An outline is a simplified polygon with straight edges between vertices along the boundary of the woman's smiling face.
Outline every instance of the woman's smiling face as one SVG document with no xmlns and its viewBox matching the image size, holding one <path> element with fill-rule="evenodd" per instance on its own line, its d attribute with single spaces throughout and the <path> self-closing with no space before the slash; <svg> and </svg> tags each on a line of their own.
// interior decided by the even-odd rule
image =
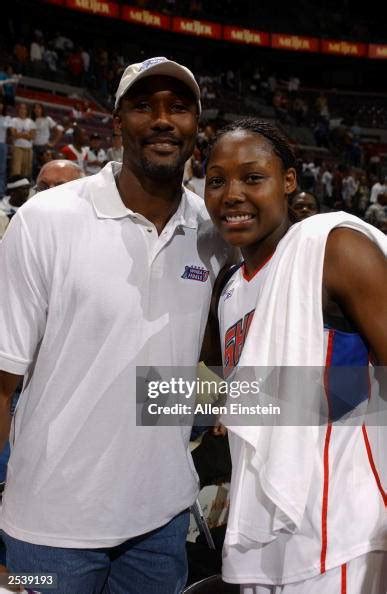
<svg viewBox="0 0 387 594">
<path fill-rule="evenodd" d="M 288 227 L 288 214 L 287 195 L 296 190 L 296 174 L 293 168 L 285 170 L 281 160 L 274 151 L 270 141 L 263 136 L 247 130 L 238 129 L 221 136 L 212 150 L 208 161 L 205 196 L 206 205 L 212 219 L 226 241 L 233 245 L 242 248 L 251 247 L 264 242 L 276 245 Z"/>
</svg>

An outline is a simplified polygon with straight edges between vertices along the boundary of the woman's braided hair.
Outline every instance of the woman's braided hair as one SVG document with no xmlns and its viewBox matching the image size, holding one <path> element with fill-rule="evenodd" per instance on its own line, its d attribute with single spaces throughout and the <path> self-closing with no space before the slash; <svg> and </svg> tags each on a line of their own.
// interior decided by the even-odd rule
<svg viewBox="0 0 387 594">
<path fill-rule="evenodd" d="M 296 168 L 296 158 L 292 148 L 285 136 L 276 126 L 267 121 L 256 118 L 241 118 L 227 125 L 218 131 L 209 147 L 209 155 L 216 144 L 225 134 L 241 130 L 263 136 L 271 145 L 275 154 L 279 157 L 285 170 L 292 168 Z"/>
</svg>

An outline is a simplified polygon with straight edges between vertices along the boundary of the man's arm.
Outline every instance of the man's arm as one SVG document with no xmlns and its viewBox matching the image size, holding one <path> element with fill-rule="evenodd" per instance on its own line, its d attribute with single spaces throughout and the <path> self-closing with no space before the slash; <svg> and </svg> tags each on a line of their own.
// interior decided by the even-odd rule
<svg viewBox="0 0 387 594">
<path fill-rule="evenodd" d="M 202 361 L 209 367 L 221 367 L 222 365 L 221 345 L 219 329 L 218 310 L 218 306 L 221 293 L 223 289 L 230 277 L 230 272 L 231 264 L 226 263 L 220 271 L 215 281 L 212 293 L 210 308 L 200 356 L 200 361 Z"/>
<path fill-rule="evenodd" d="M 378 364 L 387 366 L 387 260 L 376 244 L 359 232 L 344 228 L 336 228 L 330 234 L 327 241 L 324 264 L 323 282 L 331 299 L 339 304 L 345 313 L 369 344 Z"/>
<path fill-rule="evenodd" d="M 11 411 L 10 413 L 12 397 L 23 376 L 11 374 L 0 370 L 0 452 L 2 451 L 8 439 L 10 430 L 11 420 Z"/>
</svg>

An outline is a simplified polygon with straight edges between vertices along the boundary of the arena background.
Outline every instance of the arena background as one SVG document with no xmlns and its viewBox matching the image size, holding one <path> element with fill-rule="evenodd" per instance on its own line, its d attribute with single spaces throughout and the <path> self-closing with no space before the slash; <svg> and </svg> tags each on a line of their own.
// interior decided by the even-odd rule
<svg viewBox="0 0 387 594">
<path fill-rule="evenodd" d="M 7 76 L 22 75 L 14 87 L 16 101 L 43 102 L 49 115 L 60 124 L 66 116 L 85 125 L 88 133 L 101 133 L 103 149 L 110 145 L 112 132 L 110 115 L 115 89 L 125 64 L 157 55 L 164 55 L 188 65 L 195 73 L 202 87 L 204 108 L 202 122 L 218 124 L 243 114 L 256 115 L 278 122 L 298 150 L 300 158 L 309 163 L 317 158 L 317 166 L 321 167 L 321 160 L 359 168 L 366 173 L 369 189 L 377 177 L 387 172 L 387 116 L 385 64 L 387 57 L 387 36 L 382 8 L 372 1 L 355 6 L 351 3 L 298 1 L 290 3 L 244 0 L 238 2 L 213 0 L 139 0 L 131 3 L 94 0 L 53 0 L 46 2 L 17 0 L 3 5 L 0 67 Z M 35 55 L 31 61 L 31 45 L 35 42 L 41 49 L 41 60 Z M 13 96 L 9 89 L 9 115 L 14 115 Z M 323 198 L 323 189 L 318 179 L 313 189 Z M 84 69 L 82 53 L 87 54 L 88 70 Z M 67 139 L 63 137 L 54 150 L 58 152 Z"/>
</svg>

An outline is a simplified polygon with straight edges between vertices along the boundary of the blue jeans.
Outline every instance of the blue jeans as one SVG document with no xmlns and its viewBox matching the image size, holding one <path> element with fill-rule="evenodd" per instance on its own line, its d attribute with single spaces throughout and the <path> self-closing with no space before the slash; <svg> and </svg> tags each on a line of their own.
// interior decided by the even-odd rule
<svg viewBox="0 0 387 594">
<path fill-rule="evenodd" d="M 57 589 L 43 589 L 44 594 L 181 594 L 187 578 L 187 564 L 185 544 L 189 521 L 189 510 L 178 515 L 166 525 L 144 535 L 131 539 L 116 547 L 97 549 L 74 549 L 35 545 L 14 539 L 3 532 L 2 536 L 6 546 L 7 568 L 12 573 L 57 573 Z"/>
<path fill-rule="evenodd" d="M 10 454 L 10 447 L 8 441 L 6 445 L 4 448 L 0 453 L 0 483 L 1 483 L 5 481 L 6 477 L 7 466 Z"/>
</svg>

